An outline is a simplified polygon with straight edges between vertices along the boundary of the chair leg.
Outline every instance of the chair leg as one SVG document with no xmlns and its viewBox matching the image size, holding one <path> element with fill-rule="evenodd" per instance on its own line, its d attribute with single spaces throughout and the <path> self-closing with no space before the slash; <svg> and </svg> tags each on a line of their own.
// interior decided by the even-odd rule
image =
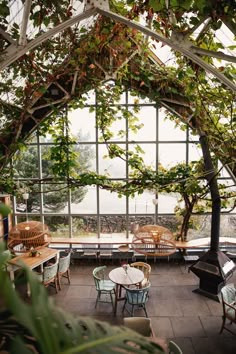
<svg viewBox="0 0 236 354">
<path fill-rule="evenodd" d="M 56 276 L 54 280 L 54 281 L 56 292 L 57 294 L 58 292 L 58 280 Z"/>
<path fill-rule="evenodd" d="M 66 273 L 67 275 L 68 283 L 70 284 L 71 283 L 70 274 L 70 270 L 68 269 Z"/>
<path fill-rule="evenodd" d="M 122 312 L 124 312 L 126 305 L 127 300 L 125 299 L 123 307 Z"/>
<path fill-rule="evenodd" d="M 95 306 L 96 309 L 97 305 L 97 304 L 100 298 L 100 294 L 101 295 L 99 291 L 97 294 L 97 296 Z"/>
<path fill-rule="evenodd" d="M 225 316 L 222 316 L 223 320 L 221 328 L 219 334 L 221 334 L 225 326 L 225 322 L 226 320 Z"/>
<path fill-rule="evenodd" d="M 114 305 L 112 294 L 110 291 L 110 296 L 113 310 L 115 310 Z"/>
<path fill-rule="evenodd" d="M 146 317 L 148 317 L 147 310 L 146 312 L 146 307 L 145 306 L 143 307 Z"/>
<path fill-rule="evenodd" d="M 61 277 L 59 274 L 57 277 L 59 290 L 61 290 Z"/>
</svg>

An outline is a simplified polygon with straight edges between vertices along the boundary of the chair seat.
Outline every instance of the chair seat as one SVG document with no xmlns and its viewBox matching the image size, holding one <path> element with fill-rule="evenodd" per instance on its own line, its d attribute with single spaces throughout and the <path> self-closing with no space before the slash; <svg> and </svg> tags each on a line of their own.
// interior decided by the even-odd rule
<svg viewBox="0 0 236 354">
<path fill-rule="evenodd" d="M 103 291 L 110 291 L 114 289 L 115 288 L 115 284 L 110 280 L 101 280 L 100 283 L 100 290 Z"/>
<path fill-rule="evenodd" d="M 231 308 L 228 307 L 226 310 L 226 314 L 227 318 L 233 321 L 235 321 L 236 311 L 235 309 Z M 230 305 L 235 307 L 236 309 L 236 303 L 234 302 L 230 304 Z"/>
</svg>

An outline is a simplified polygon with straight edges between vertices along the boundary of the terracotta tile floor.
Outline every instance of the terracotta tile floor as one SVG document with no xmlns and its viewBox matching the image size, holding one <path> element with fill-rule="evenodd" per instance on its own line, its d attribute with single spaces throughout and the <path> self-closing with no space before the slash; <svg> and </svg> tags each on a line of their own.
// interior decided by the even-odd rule
<svg viewBox="0 0 236 354">
<path fill-rule="evenodd" d="M 222 322 L 222 304 L 192 291 L 198 287 L 199 279 L 184 266 L 173 261 L 169 262 L 165 261 L 158 261 L 152 265 L 150 297 L 147 306 L 147 311 L 149 316 L 152 320 L 153 327 L 156 335 L 168 340 L 173 339 L 182 349 L 184 354 L 236 354 L 236 337 L 225 330 L 220 336 L 219 332 Z M 117 316 L 113 315 L 111 304 L 101 304 L 100 302 L 95 310 L 95 306 L 96 292 L 92 275 L 92 270 L 98 264 L 84 263 L 80 263 L 77 259 L 71 267 L 71 285 L 68 285 L 63 279 L 63 286 L 61 291 L 57 295 L 52 287 L 50 290 L 50 294 L 55 300 L 57 304 L 75 315 L 81 315 L 90 316 L 100 320 L 105 320 L 112 324 L 117 325 L 123 324 L 122 302 L 118 303 Z M 136 317 L 145 315 L 142 310 L 135 312 Z M 120 265 L 107 265 L 108 271 Z M 229 281 L 236 283 L 236 272 Z M 123 316 L 129 316 L 125 312 Z M 236 333 L 236 326 L 234 325 Z"/>
</svg>

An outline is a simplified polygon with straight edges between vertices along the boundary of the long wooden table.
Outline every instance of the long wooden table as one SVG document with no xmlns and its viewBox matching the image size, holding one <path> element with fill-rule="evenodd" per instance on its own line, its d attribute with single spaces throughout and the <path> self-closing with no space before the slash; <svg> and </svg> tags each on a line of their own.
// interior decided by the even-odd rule
<svg viewBox="0 0 236 354">
<path fill-rule="evenodd" d="M 61 244 L 61 245 L 65 244 L 69 244 L 69 245 L 73 244 L 77 245 L 88 244 L 100 245 L 107 244 L 112 243 L 110 244 L 117 245 L 125 244 L 129 245 L 132 244 L 132 240 L 125 239 L 119 242 L 114 242 L 113 238 L 112 240 L 108 239 L 106 241 L 102 241 L 98 239 L 93 238 L 89 238 L 87 241 L 86 238 L 81 239 L 80 237 L 64 238 L 66 237 L 60 238 L 61 237 L 54 238 L 53 236 L 50 241 L 50 245 Z M 176 248 L 192 248 L 211 245 L 210 244 L 210 237 L 204 237 L 206 238 L 201 238 L 188 241 L 174 241 Z M 236 244 L 236 237 L 220 237 L 220 244 L 225 244 L 229 245 L 232 244 Z"/>
<path fill-rule="evenodd" d="M 43 264 L 51 259 L 55 258 L 56 257 L 58 261 L 59 254 L 59 250 L 55 249 L 52 249 L 48 247 L 41 247 L 43 248 L 38 248 L 39 254 L 33 258 L 30 254 L 30 252 L 24 253 L 8 261 L 8 266 L 7 268 L 9 272 L 11 281 L 13 281 L 12 282 L 14 286 L 15 275 L 15 271 L 23 266 L 30 267 L 28 268 L 33 269 L 39 266 L 42 273 L 43 269 Z M 28 290 L 28 295 L 29 293 L 29 288 Z"/>
</svg>

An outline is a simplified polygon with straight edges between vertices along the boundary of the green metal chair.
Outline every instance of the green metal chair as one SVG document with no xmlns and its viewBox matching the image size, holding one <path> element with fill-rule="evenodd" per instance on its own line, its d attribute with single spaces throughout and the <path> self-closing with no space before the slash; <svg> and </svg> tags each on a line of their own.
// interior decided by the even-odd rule
<svg viewBox="0 0 236 354">
<path fill-rule="evenodd" d="M 114 306 L 113 295 L 115 298 L 115 287 L 116 285 L 110 280 L 106 280 L 105 277 L 105 271 L 107 267 L 105 266 L 98 266 L 100 267 L 96 267 L 93 271 L 93 276 L 97 292 L 97 296 L 95 306 L 96 309 L 98 301 L 99 302 L 106 303 L 111 303 L 114 311 Z"/>
<path fill-rule="evenodd" d="M 169 348 L 169 354 L 183 354 L 183 353 L 180 347 L 173 341 L 169 341 L 168 350 Z"/>
<path fill-rule="evenodd" d="M 236 289 L 234 285 L 235 284 L 230 283 L 222 288 L 221 291 L 221 296 L 223 308 L 223 317 L 222 315 L 223 320 L 222 325 L 220 331 L 221 334 L 223 330 L 224 329 L 228 331 L 233 334 L 236 334 L 236 333 L 227 327 L 225 326 L 226 320 L 227 319 L 229 320 L 231 324 L 236 322 Z"/>
<path fill-rule="evenodd" d="M 134 315 L 134 310 L 137 309 L 143 309 L 145 313 L 146 317 L 148 317 L 146 309 L 146 303 L 148 299 L 148 295 L 150 287 L 150 284 L 146 287 L 138 289 L 136 287 L 135 289 L 129 288 L 125 288 L 126 290 L 125 300 L 123 308 L 123 312 L 124 312 L 125 308 L 129 314 L 133 317 Z M 131 307 L 131 310 L 128 308 Z"/>
</svg>

